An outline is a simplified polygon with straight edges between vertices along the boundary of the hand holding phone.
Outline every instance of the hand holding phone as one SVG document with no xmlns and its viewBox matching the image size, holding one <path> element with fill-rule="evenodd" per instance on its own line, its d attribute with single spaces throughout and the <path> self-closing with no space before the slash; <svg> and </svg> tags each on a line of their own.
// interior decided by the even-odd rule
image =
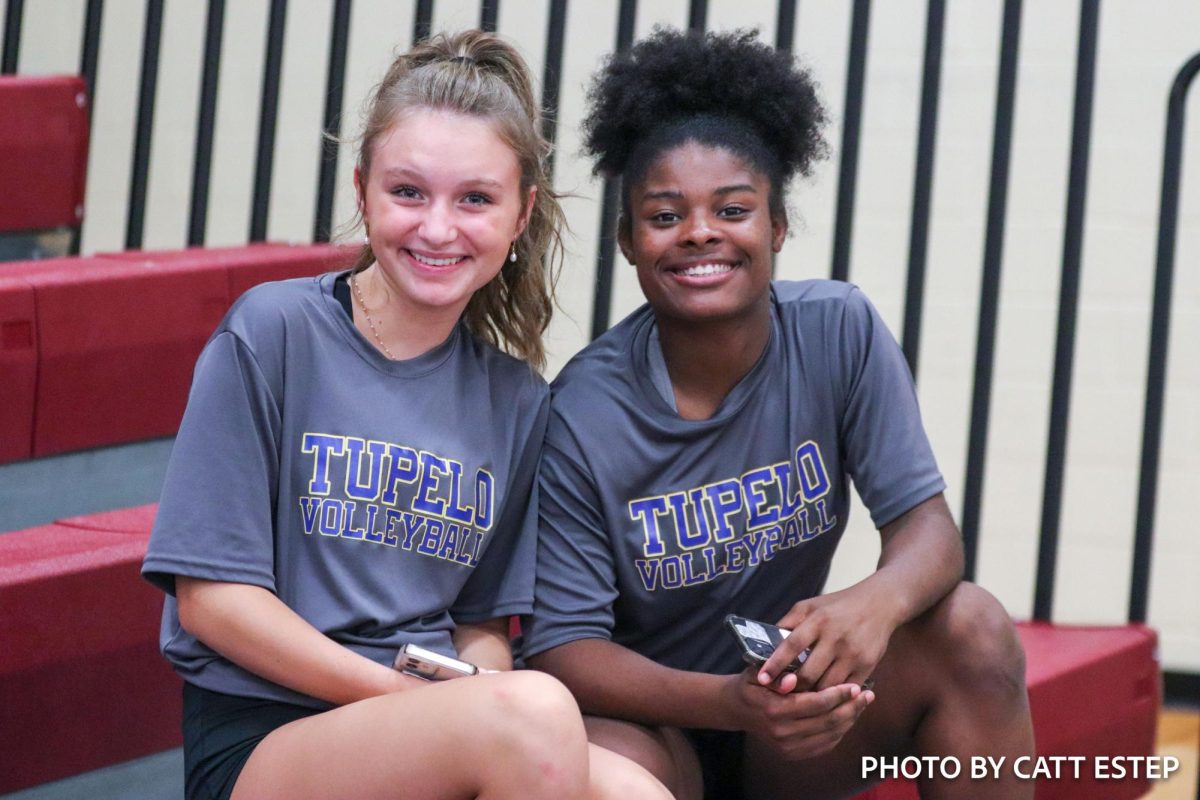
<svg viewBox="0 0 1200 800">
<path fill-rule="evenodd" d="M 726 625 L 736 640 L 744 662 L 749 666 L 760 668 L 791 631 L 769 624 L 730 614 L 726 618 Z M 811 647 L 803 651 L 785 668 L 785 672 L 796 672 L 802 667 L 811 652 Z"/>
<path fill-rule="evenodd" d="M 408 642 L 402 647 L 392 667 L 406 674 L 431 681 L 438 681 L 477 674 L 481 671 L 473 664 L 435 652 Z"/>
</svg>

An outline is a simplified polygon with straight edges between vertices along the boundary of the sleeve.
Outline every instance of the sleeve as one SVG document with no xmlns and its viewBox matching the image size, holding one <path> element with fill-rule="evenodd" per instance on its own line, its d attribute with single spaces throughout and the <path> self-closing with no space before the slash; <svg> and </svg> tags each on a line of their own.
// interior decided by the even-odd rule
<svg viewBox="0 0 1200 800">
<path fill-rule="evenodd" d="M 513 469 L 502 511 L 490 534 L 491 538 L 477 565 L 460 592 L 451 609 L 451 615 L 457 623 L 469 623 L 528 613 L 532 609 L 536 555 L 538 494 L 536 476 L 549 410 L 549 392 L 543 388 L 540 404 L 518 460 Z"/>
<path fill-rule="evenodd" d="M 215 334 L 198 358 L 187 406 L 169 461 L 159 507 L 142 572 L 150 582 L 173 595 L 175 575 L 256 585 L 274 591 L 273 506 L 278 484 L 280 414 L 270 388 L 255 358 L 238 336 L 226 331 Z"/>
<path fill-rule="evenodd" d="M 880 316 L 861 291 L 855 287 L 847 297 L 836 341 L 835 364 L 839 366 L 844 406 L 840 429 L 846 467 L 876 527 L 880 528 L 923 501 L 946 489 L 921 420 L 914 384 L 904 355 Z"/>
<path fill-rule="evenodd" d="M 589 638 L 611 639 L 614 622 L 613 606 L 618 594 L 613 554 L 593 475 L 574 454 L 574 442 L 555 416 L 550 427 L 539 473 L 540 496 L 537 582 L 533 615 L 523 621 L 522 656 L 528 657 L 574 640 Z"/>
</svg>

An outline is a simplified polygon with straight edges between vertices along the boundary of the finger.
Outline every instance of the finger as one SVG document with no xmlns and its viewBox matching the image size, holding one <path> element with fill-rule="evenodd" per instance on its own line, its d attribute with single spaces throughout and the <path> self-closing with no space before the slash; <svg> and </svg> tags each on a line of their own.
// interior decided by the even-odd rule
<svg viewBox="0 0 1200 800">
<path fill-rule="evenodd" d="M 799 626 L 807 616 L 810 609 L 811 601 L 806 600 L 797 603 L 779 620 L 775 623 L 777 627 L 783 628 L 789 630 L 793 630 Z"/>
<path fill-rule="evenodd" d="M 848 658 L 836 658 L 814 682 L 814 687 L 819 690 L 831 686 L 843 684 L 856 684 L 860 683 L 850 679 L 853 664 Z"/>
<path fill-rule="evenodd" d="M 807 690 L 835 685 L 840 682 L 828 682 L 824 685 L 819 685 L 820 679 L 834 663 L 837 655 L 833 647 L 826 645 L 821 647 L 819 642 L 812 647 L 810 652 L 797 672 L 798 683 L 801 688 Z"/>
<path fill-rule="evenodd" d="M 802 640 L 794 634 L 782 641 L 763 665 L 759 672 L 758 680 L 763 685 L 768 685 L 773 682 L 786 672 L 795 671 L 793 667 L 796 662 L 804 663 L 811 657 L 812 649 L 809 643 Z"/>
<path fill-rule="evenodd" d="M 856 697 L 859 691 L 858 687 L 847 684 L 843 684 L 814 692 L 794 693 L 791 697 L 791 705 L 789 710 L 794 718 L 820 717 L 831 712 L 840 706 Z"/>
<path fill-rule="evenodd" d="M 776 681 L 769 686 L 771 690 L 783 695 L 790 694 L 798 688 L 797 679 L 796 675 L 791 672 L 786 672 Z"/>
</svg>

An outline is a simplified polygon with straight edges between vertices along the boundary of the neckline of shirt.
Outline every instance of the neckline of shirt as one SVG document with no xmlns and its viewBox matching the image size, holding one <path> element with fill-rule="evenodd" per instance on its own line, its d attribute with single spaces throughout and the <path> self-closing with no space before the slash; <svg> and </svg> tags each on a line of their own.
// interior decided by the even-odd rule
<svg viewBox="0 0 1200 800">
<path fill-rule="evenodd" d="M 712 416 L 703 420 L 685 419 L 679 416 L 671 382 L 659 339 L 655 315 L 649 306 L 645 306 L 646 316 L 636 327 L 631 337 L 629 354 L 635 382 L 648 401 L 648 410 L 672 424 L 693 429 L 722 424 L 739 412 L 771 369 L 771 364 L 780 348 L 780 325 L 777 300 L 772 286 L 771 293 L 770 335 L 766 346 L 754 365 L 728 393 Z"/>
<path fill-rule="evenodd" d="M 325 313 L 332 317 L 335 326 L 352 350 L 372 367 L 387 374 L 399 377 L 416 378 L 433 372 L 443 365 L 455 351 L 462 339 L 462 322 L 457 323 L 444 341 L 428 351 L 409 359 L 396 360 L 390 359 L 365 338 L 334 294 L 334 286 L 338 280 L 349 275 L 349 270 L 332 272 L 320 276 L 319 285 Z"/>
</svg>

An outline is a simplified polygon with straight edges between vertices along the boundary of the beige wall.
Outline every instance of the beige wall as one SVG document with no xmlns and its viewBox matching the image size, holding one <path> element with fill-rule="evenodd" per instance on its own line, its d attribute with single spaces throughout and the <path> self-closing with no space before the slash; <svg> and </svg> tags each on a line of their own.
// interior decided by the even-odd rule
<svg viewBox="0 0 1200 800">
<path fill-rule="evenodd" d="M 1101 7 L 1095 107 L 1055 616 L 1063 622 L 1120 622 L 1127 608 L 1167 88 L 1179 66 L 1200 48 L 1200 4 L 1190 0 L 1129 0 L 1106 0 Z M 1024 10 L 978 578 L 1019 618 L 1031 614 L 1048 417 L 1071 126 L 1078 2 L 1026 2 Z M 947 12 L 919 389 L 929 431 L 949 482 L 951 508 L 961 509 L 1002 5 L 1001 0 L 950 0 Z M 1192 533 L 1193 502 L 1200 492 L 1200 186 L 1200 88 L 1191 92 L 1185 161 L 1150 615 L 1162 633 L 1163 662 L 1168 669 L 1200 671 L 1200 538 Z M 873 4 L 850 277 L 872 297 L 898 336 L 901 324 L 925 20 L 924 0 L 890 0 Z M 598 183 L 578 154 L 584 84 L 615 38 L 617 0 L 574 0 L 568 7 L 557 177 L 574 233 L 561 287 L 563 311 L 551 327 L 552 373 L 587 339 L 599 218 Z M 331 0 L 292 0 L 289 7 L 269 231 L 274 239 L 307 240 L 312 231 Z M 148 247 L 181 247 L 186 235 L 206 3 L 196 0 L 167 0 L 144 240 Z M 83 243 L 86 252 L 121 248 L 124 238 L 144 8 L 143 0 L 108 0 L 105 9 Z M 268 0 L 227 2 L 208 229 L 209 244 L 238 244 L 247 238 Z M 850 11 L 848 0 L 801 0 L 793 49 L 814 69 L 835 122 L 828 132 L 834 156 L 793 192 L 793 232 L 780 261 L 781 278 L 825 276 L 829 273 Z M 353 135 L 362 98 L 398 48 L 410 42 L 415 1 L 356 0 L 352 17 L 343 135 Z M 84 0 L 26 2 L 21 73 L 71 72 L 77 69 Z M 541 72 L 549 0 L 502 0 L 499 24 Z M 845 585 L 868 573 L 878 552 L 877 539 L 860 508 L 835 563 L 833 585 Z M 770 0 L 709 0 L 710 28 L 757 25 L 773 41 L 776 4 Z M 685 24 L 688 0 L 641 0 L 636 30 L 642 36 L 654 23 Z M 477 24 L 478 2 L 436 0 L 435 29 Z M 636 306 L 640 298 L 629 268 L 617 268 L 613 320 Z M 335 221 L 346 222 L 353 212 L 349 152 L 341 153 Z"/>
</svg>

